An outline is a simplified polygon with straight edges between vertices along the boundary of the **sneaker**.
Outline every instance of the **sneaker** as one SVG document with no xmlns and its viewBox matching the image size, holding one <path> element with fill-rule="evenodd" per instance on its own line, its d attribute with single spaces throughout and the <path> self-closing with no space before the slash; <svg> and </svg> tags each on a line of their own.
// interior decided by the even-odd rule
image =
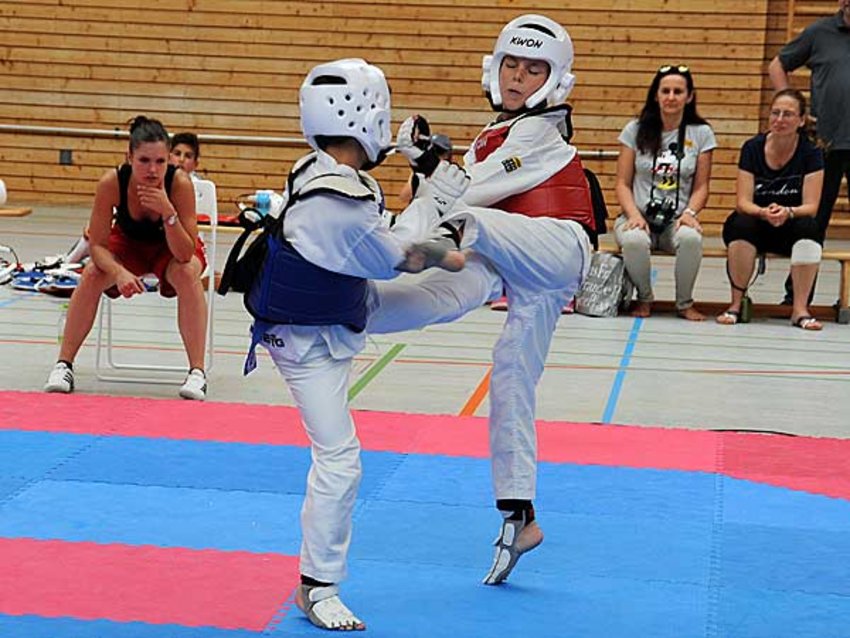
<svg viewBox="0 0 850 638">
<path fill-rule="evenodd" d="M 44 392 L 67 393 L 71 393 L 74 389 L 74 377 L 72 369 L 64 362 L 57 362 L 51 371 L 44 387 Z"/>
<path fill-rule="evenodd" d="M 179 391 L 179 396 L 185 399 L 194 400 L 204 400 L 206 396 L 207 384 L 205 374 L 202 369 L 192 368 L 188 374 L 184 382 Z"/>
</svg>

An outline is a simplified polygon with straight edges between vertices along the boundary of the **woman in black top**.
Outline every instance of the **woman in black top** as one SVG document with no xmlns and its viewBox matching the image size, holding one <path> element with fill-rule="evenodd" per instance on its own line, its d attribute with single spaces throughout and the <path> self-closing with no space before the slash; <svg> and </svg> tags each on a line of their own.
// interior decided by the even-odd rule
<svg viewBox="0 0 850 638">
<path fill-rule="evenodd" d="M 45 385 L 45 391 L 68 393 L 74 390 L 73 360 L 92 327 L 102 292 L 128 298 L 145 291 L 141 276 L 151 272 L 159 278 L 161 295 L 178 297 L 178 324 L 188 359 L 189 373 L 179 395 L 189 399 L 205 399 L 204 355 L 207 309 L 200 276 L 205 266 L 203 246 L 198 236 L 195 212 L 195 195 L 190 176 L 169 166 L 169 140 L 167 131 L 159 121 L 138 115 L 131 124 L 129 151 L 126 165 L 106 172 L 98 183 L 89 224 L 91 262 L 87 265 L 70 301 L 59 357 Z"/>
<path fill-rule="evenodd" d="M 792 325 L 809 330 L 820 330 L 823 326 L 810 315 L 807 303 L 820 263 L 823 239 L 815 219 L 823 182 L 823 155 L 803 132 L 805 121 L 805 98 L 798 90 L 786 89 L 777 93 L 772 101 L 768 131 L 745 142 L 741 152 L 737 181 L 737 207 L 724 224 L 723 238 L 728 247 L 728 273 L 732 290 L 732 302 L 728 309 L 716 317 L 718 323 L 729 325 L 738 323 L 743 296 L 752 276 L 757 254 L 769 252 L 790 256 L 793 296 Z"/>
</svg>

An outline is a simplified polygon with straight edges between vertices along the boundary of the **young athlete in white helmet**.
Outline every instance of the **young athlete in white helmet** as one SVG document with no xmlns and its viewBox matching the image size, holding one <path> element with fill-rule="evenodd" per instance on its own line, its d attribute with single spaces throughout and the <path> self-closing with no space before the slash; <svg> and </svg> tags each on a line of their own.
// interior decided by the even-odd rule
<svg viewBox="0 0 850 638">
<path fill-rule="evenodd" d="M 402 270 L 416 271 L 431 265 L 458 270 L 463 264 L 463 254 L 432 244 L 410 247 L 408 242 L 389 229 L 383 214 L 384 196 L 377 182 L 365 172 L 382 161 L 391 144 L 389 90 L 382 70 L 359 59 L 345 59 L 315 66 L 300 88 L 301 129 L 314 152 L 298 161 L 290 173 L 286 195 L 288 202 L 280 217 L 274 245 L 270 240 L 262 270 L 245 296 L 245 304 L 255 317 L 247 371 L 254 366 L 254 348 L 260 343 L 267 349 L 291 391 L 311 442 L 312 460 L 301 517 L 303 537 L 300 558 L 301 583 L 294 602 L 317 627 L 333 630 L 364 630 L 365 624 L 340 601 L 339 584 L 346 575 L 346 558 L 351 536 L 353 509 L 361 476 L 360 447 L 348 405 L 347 388 L 352 359 L 365 346 L 367 279 L 393 279 Z M 445 166 L 427 181 L 425 193 L 410 205 L 419 212 L 410 219 L 434 219 L 460 194 L 468 181 L 461 168 Z M 399 232 L 406 230 L 400 220 Z"/>
<path fill-rule="evenodd" d="M 535 392 L 561 310 L 577 292 L 589 267 L 595 227 L 589 187 L 575 148 L 568 143 L 570 107 L 562 103 L 574 84 L 572 42 L 563 27 L 542 15 L 524 15 L 505 25 L 491 55 L 484 58 L 483 89 L 499 116 L 478 135 L 463 161 L 472 183 L 443 220 L 462 230 L 462 247 L 472 249 L 462 273 L 434 272 L 416 282 L 380 282 L 373 286 L 373 309 L 367 330 L 377 333 L 411 329 L 456 318 L 501 294 L 503 285 L 509 301 L 507 320 L 493 353 L 489 422 L 492 470 L 496 504 L 503 517 L 493 564 L 483 581 L 493 586 L 505 580 L 521 555 L 542 543 L 543 535 L 534 515 L 537 448 L 535 422 Z M 435 162 L 416 137 L 426 128 L 418 117 L 406 120 L 399 130 L 396 147 L 408 157 L 415 172 L 428 174 Z"/>
</svg>

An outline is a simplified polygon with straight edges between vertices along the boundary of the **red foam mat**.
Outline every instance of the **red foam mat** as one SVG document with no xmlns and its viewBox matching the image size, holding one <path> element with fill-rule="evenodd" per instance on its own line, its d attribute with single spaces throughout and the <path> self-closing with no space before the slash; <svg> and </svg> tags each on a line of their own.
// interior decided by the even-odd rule
<svg viewBox="0 0 850 638">
<path fill-rule="evenodd" d="M 121 622 L 139 621 L 155 624 L 173 624 L 263 631 L 298 583 L 297 558 L 292 556 L 109 544 L 0 538 L 0 613 L 12 615 L 32 614 L 47 617 L 71 617 L 84 620 L 105 619 Z"/>
<path fill-rule="evenodd" d="M 668 428 L 636 427 L 542 421 L 537 424 L 541 461 L 726 473 L 730 476 L 843 498 L 850 498 L 850 440 L 702 431 Z M 19 392 L 0 392 L 0 428 L 90 434 L 304 446 L 308 444 L 296 409 L 290 407 L 83 395 L 61 395 Z M 362 411 L 354 414 L 364 449 L 396 452 L 485 458 L 488 454 L 487 421 L 483 418 Z"/>
</svg>

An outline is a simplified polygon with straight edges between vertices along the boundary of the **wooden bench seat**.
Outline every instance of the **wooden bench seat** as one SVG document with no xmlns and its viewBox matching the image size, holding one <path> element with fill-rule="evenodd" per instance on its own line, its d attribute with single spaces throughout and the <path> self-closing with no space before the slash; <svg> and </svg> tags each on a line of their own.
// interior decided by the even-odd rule
<svg viewBox="0 0 850 638">
<path fill-rule="evenodd" d="M 820 314 L 831 311 L 833 312 L 837 323 L 844 324 L 850 323 L 850 279 L 850 250 L 834 250 L 824 249 L 822 256 L 822 261 L 838 261 L 840 266 L 840 274 L 838 304 L 837 308 L 821 309 Z M 722 247 L 703 247 L 703 258 L 726 258 L 726 249 Z M 620 254 L 620 248 L 615 245 L 604 244 L 600 246 L 600 251 L 615 254 Z M 769 259 L 789 259 L 785 256 L 770 253 L 765 256 Z M 652 255 L 663 256 L 672 256 L 664 251 L 652 251 Z M 764 304 L 766 308 L 776 310 L 776 306 Z"/>
</svg>

